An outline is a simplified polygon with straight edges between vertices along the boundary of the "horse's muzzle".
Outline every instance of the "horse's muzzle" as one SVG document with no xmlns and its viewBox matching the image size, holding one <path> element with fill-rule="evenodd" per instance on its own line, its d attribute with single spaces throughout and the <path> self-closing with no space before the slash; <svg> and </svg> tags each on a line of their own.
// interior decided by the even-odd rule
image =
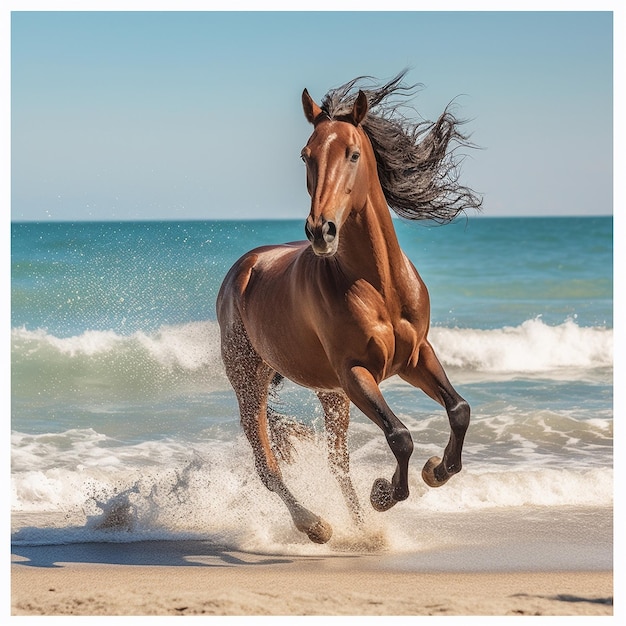
<svg viewBox="0 0 626 626">
<path fill-rule="evenodd" d="M 308 239 L 311 243 L 314 253 L 319 256 L 332 256 L 337 251 L 337 228 L 334 222 L 321 218 L 317 224 L 314 224 L 310 216 L 305 223 L 305 232 Z"/>
</svg>

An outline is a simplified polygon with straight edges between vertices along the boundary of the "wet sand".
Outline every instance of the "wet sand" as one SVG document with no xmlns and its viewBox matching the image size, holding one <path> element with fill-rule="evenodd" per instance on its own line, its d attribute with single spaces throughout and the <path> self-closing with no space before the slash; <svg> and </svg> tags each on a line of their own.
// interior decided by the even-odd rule
<svg viewBox="0 0 626 626">
<path fill-rule="evenodd" d="M 501 567 L 493 571 L 472 571 L 462 566 L 454 571 L 454 555 L 449 554 L 446 566 L 440 571 L 425 562 L 423 572 L 408 566 L 406 560 L 394 555 L 291 556 L 249 553 L 221 548 L 204 541 L 151 542 L 126 544 L 84 544 L 30 547 L 15 550 L 11 567 L 11 615 L 219 615 L 223 616 L 280 615 L 300 616 L 311 615 L 567 615 L 604 616 L 613 614 L 613 572 L 607 570 L 511 571 Z"/>
</svg>

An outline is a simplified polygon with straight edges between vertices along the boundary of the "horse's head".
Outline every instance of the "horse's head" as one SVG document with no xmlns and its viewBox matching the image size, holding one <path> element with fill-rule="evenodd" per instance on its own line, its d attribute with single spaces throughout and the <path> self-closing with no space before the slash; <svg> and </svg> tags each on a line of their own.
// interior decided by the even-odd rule
<svg viewBox="0 0 626 626">
<path fill-rule="evenodd" d="M 303 106 L 306 118 L 314 126 L 314 130 L 301 154 L 307 170 L 307 187 L 311 200 L 311 209 L 305 225 L 305 231 L 315 253 L 319 256 L 333 256 L 337 250 L 342 225 L 352 211 L 364 207 L 367 199 L 367 167 L 362 157 L 367 148 L 367 139 L 359 125 L 369 110 L 366 95 L 360 91 L 350 114 L 331 120 L 313 100 L 305 89 L 302 95 Z"/>
</svg>

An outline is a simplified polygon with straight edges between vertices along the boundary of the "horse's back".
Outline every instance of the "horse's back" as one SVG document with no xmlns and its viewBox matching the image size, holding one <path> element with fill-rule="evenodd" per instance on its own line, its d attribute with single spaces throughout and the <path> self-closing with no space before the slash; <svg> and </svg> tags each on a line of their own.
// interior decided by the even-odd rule
<svg viewBox="0 0 626 626">
<path fill-rule="evenodd" d="M 251 281 L 255 282 L 260 277 L 272 273 L 277 265 L 284 265 L 284 262 L 279 264 L 279 260 L 290 261 L 284 257 L 292 257 L 306 246 L 306 242 L 295 242 L 291 243 L 261 246 L 248 251 L 233 264 L 226 275 L 219 290 L 216 308 L 219 321 L 227 315 L 230 307 L 239 305 L 245 296 Z"/>
<path fill-rule="evenodd" d="M 217 316 L 222 332 L 238 327 L 246 333 L 262 355 L 271 348 L 271 340 L 276 341 L 290 329 L 301 327 L 302 322 L 297 312 L 303 309 L 294 304 L 301 298 L 296 268 L 298 256 L 309 246 L 308 242 L 295 242 L 283 244 L 263 246 L 251 250 L 238 259 L 230 269 L 224 279 L 219 292 L 216 305 Z"/>
</svg>

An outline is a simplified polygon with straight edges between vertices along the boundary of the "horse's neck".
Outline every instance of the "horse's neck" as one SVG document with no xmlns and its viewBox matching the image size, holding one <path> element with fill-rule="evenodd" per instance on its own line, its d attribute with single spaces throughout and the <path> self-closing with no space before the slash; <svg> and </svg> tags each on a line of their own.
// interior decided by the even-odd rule
<svg viewBox="0 0 626 626">
<path fill-rule="evenodd" d="M 404 275 L 405 263 L 389 211 L 381 192 L 380 197 L 369 198 L 365 208 L 351 216 L 349 228 L 344 228 L 342 236 L 345 240 L 346 262 L 350 267 L 352 275 L 358 275 L 368 281 L 379 291 L 383 293 L 396 289 L 399 281 Z"/>
<path fill-rule="evenodd" d="M 346 254 L 351 256 L 351 268 L 353 275 L 364 278 L 382 294 L 390 297 L 402 283 L 405 276 L 405 263 L 387 203 L 379 180 L 374 152 L 368 136 L 362 130 L 363 140 L 363 158 L 367 160 L 369 189 L 365 206 L 350 216 L 350 228 L 346 230 L 347 239 L 345 248 Z"/>
</svg>

